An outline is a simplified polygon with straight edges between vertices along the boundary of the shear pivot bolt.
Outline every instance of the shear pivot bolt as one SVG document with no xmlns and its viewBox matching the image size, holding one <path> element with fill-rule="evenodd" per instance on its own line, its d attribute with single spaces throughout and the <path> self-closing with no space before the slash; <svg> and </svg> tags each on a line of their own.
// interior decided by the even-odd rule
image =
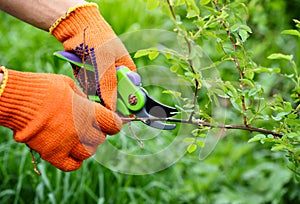
<svg viewBox="0 0 300 204">
<path fill-rule="evenodd" d="M 137 103 L 137 99 L 136 95 L 132 94 L 130 94 L 128 98 L 129 104 L 132 105 L 136 105 Z"/>
</svg>

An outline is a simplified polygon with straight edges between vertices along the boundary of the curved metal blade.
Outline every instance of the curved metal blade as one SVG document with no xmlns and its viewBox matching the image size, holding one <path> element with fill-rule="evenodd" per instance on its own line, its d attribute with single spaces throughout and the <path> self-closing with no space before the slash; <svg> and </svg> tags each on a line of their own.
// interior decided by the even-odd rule
<svg viewBox="0 0 300 204">
<path fill-rule="evenodd" d="M 145 107 L 147 112 L 156 117 L 162 118 L 166 117 L 170 117 L 175 116 L 178 112 L 179 111 L 175 108 L 170 106 L 168 106 L 159 102 L 152 98 L 147 94 L 146 95 L 146 102 Z"/>
<path fill-rule="evenodd" d="M 169 124 L 163 123 L 159 121 L 143 120 L 145 121 L 141 121 L 144 123 L 149 126 L 159 129 L 164 130 L 172 130 L 176 128 L 176 124 Z M 136 113 L 135 114 L 137 117 L 142 118 L 150 118 L 152 117 L 147 111 L 144 106 L 144 108 L 143 109 Z"/>
</svg>

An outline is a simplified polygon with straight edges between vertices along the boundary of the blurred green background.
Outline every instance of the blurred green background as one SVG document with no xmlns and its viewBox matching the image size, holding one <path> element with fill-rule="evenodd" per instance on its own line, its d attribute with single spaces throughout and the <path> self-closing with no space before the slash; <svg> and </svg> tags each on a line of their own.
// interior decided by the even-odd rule
<svg viewBox="0 0 300 204">
<path fill-rule="evenodd" d="M 61 172 L 45 162 L 37 158 L 42 176 L 38 176 L 34 173 L 28 148 L 23 144 L 13 142 L 11 130 L 0 127 L 0 203 L 164 203 L 300 203 L 300 191 L 299 184 L 294 180 L 292 172 L 287 168 L 285 159 L 280 152 L 270 153 L 269 148 L 260 144 L 248 144 L 249 133 L 241 131 L 227 131 L 227 137 L 221 139 L 212 153 L 205 160 L 199 160 L 198 154 L 187 154 L 172 166 L 159 172 L 147 175 L 128 175 L 112 171 L 102 166 L 92 159 L 87 160 L 78 171 L 67 173 Z M 1 38 L 0 63 L 15 70 L 56 73 L 72 76 L 71 70 L 68 65 L 53 58 L 52 53 L 63 49 L 62 45 L 47 33 L 37 29 L 1 12 L 0 13 L 0 34 Z M 248 22 L 252 29 L 253 33 L 247 45 L 257 63 L 267 66 L 277 66 L 265 58 L 272 53 L 278 52 L 294 54 L 299 61 L 300 55 L 298 51 L 299 45 L 289 37 L 284 37 L 279 33 L 285 29 L 293 29 L 292 19 L 299 16 L 300 0 L 287 1 L 281 0 L 245 1 L 250 13 Z M 97 2 L 103 15 L 119 35 L 129 32 L 144 29 L 157 29 L 172 30 L 172 25 L 166 16 L 159 9 L 147 10 L 145 2 L 140 0 L 98 0 Z M 269 82 L 283 80 L 272 75 Z M 137 65 L 143 65 L 149 62 L 137 61 Z M 284 89 L 284 83 L 278 85 L 277 89 Z M 232 74 L 224 70 L 221 75 Z M 126 142 L 126 137 L 121 139 Z"/>
</svg>

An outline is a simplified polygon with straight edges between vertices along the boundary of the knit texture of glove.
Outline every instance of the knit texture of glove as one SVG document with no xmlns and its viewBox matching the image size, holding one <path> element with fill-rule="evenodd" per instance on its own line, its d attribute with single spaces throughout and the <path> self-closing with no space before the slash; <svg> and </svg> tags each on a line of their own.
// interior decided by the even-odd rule
<svg viewBox="0 0 300 204">
<path fill-rule="evenodd" d="M 63 171 L 71 171 L 77 169 L 82 165 L 82 161 L 94 154 L 98 146 L 105 140 L 106 134 L 114 134 L 120 131 L 122 124 L 121 119 L 113 112 L 99 104 L 89 101 L 84 94 L 75 84 L 71 78 L 61 75 L 32 73 L 15 71 L 1 67 L 0 68 L 4 75 L 4 79 L 0 89 L 0 124 L 14 130 L 14 139 L 18 142 L 26 143 L 31 148 L 39 153 L 42 158 Z"/>
<path fill-rule="evenodd" d="M 111 110 L 115 110 L 116 106 L 117 90 L 117 86 L 116 67 L 123 65 L 128 67 L 135 72 L 135 66 L 131 58 L 123 44 L 114 32 L 110 26 L 101 15 L 96 4 L 92 3 L 88 3 L 70 9 L 66 15 L 57 20 L 57 21 L 50 29 L 50 33 L 56 37 L 59 41 L 63 43 L 64 49 L 67 51 L 72 51 L 80 57 L 90 56 L 95 70 L 95 76 L 96 86 L 95 88 L 98 92 L 98 94 L 105 107 Z"/>
</svg>

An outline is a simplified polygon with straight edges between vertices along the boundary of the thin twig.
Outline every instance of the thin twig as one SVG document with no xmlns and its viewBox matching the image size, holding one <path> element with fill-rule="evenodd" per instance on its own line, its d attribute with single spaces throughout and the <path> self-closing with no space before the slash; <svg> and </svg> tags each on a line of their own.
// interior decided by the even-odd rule
<svg viewBox="0 0 300 204">
<path fill-rule="evenodd" d="M 34 153 L 33 155 L 33 151 L 30 147 L 30 153 L 32 160 L 32 162 L 34 166 L 34 172 L 40 176 L 41 176 L 41 174 L 39 170 L 37 168 L 37 162 L 35 160 Z"/>
<path fill-rule="evenodd" d="M 88 84 L 87 73 L 85 63 L 85 49 L 86 45 L 85 40 L 86 29 L 89 27 L 85 27 L 83 33 L 83 52 L 82 61 L 82 65 L 84 72 L 85 88 L 85 93 L 88 98 Z"/>
<path fill-rule="evenodd" d="M 199 79 L 195 79 L 195 87 L 193 95 L 193 110 L 189 118 L 189 120 L 192 120 L 193 117 L 196 111 L 195 111 L 197 103 L 197 97 L 200 84 L 201 83 L 197 80 Z M 188 50 L 188 54 L 190 55 L 192 50 L 191 49 L 191 43 L 187 37 L 186 35 L 184 38 L 187 44 Z M 191 59 L 189 59 L 187 60 L 190 68 L 192 72 L 192 73 L 196 75 L 196 70 L 194 69 L 193 62 Z"/>
<path fill-rule="evenodd" d="M 138 142 L 140 146 L 140 149 L 143 149 L 143 143 L 141 139 L 137 136 L 132 128 L 130 121 L 128 124 L 129 130 L 130 130 L 132 134 Z"/>
<path fill-rule="evenodd" d="M 167 2 L 169 6 L 170 11 L 174 20 L 176 20 L 176 16 L 173 6 L 170 1 L 171 0 L 167 0 Z"/>
</svg>

